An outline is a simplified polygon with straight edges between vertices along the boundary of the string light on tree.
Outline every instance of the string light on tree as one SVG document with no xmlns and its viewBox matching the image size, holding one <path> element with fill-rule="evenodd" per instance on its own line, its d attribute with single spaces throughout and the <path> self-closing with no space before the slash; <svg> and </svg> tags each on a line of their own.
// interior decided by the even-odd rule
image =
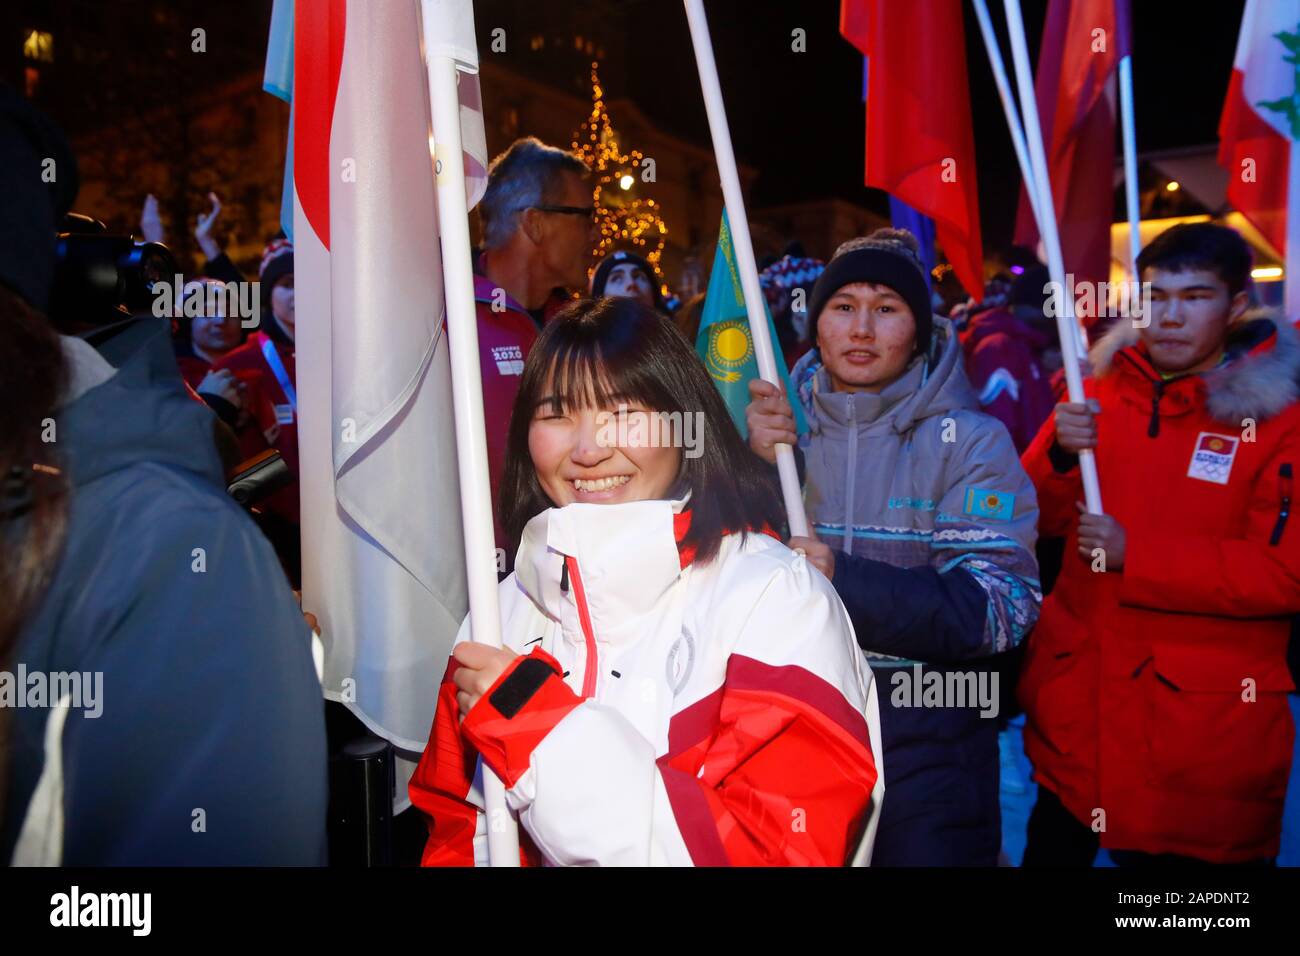
<svg viewBox="0 0 1300 956">
<path fill-rule="evenodd" d="M 667 229 L 655 200 L 634 195 L 643 156 L 639 150 L 622 151 L 605 104 L 604 91 L 598 75 L 598 63 L 591 64 L 592 108 L 585 122 L 574 135 L 571 148 L 589 164 L 594 171 L 595 185 L 593 196 L 599 233 L 597 243 L 592 250 L 593 259 L 597 261 L 612 252 L 616 246 L 636 247 L 654 270 L 663 294 L 668 296 L 669 290 L 660 267 Z"/>
</svg>

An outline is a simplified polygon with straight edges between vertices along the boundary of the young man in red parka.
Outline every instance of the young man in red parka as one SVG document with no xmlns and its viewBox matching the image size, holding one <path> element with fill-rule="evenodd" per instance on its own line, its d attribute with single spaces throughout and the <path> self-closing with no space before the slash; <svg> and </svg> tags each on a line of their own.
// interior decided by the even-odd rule
<svg viewBox="0 0 1300 956">
<path fill-rule="evenodd" d="M 1088 404 L 1061 404 L 1022 458 L 1039 494 L 1040 534 L 1067 537 L 1065 567 L 1029 641 L 1018 693 L 1028 716 L 1025 739 L 1040 791 L 1028 828 L 1025 865 L 1089 865 L 1101 846 L 1119 863 L 1270 864 L 1278 853 L 1294 732 L 1286 694 L 1294 687 L 1285 661 L 1290 617 L 1300 611 L 1300 526 L 1289 520 L 1295 470 L 1300 467 L 1300 339 L 1287 321 L 1247 314 L 1250 249 L 1236 231 L 1206 222 L 1174 226 L 1145 248 L 1137 261 L 1140 278 L 1151 285 L 1150 323 L 1124 319 L 1092 349 L 1093 397 Z M 1084 514 L 1077 454 L 1086 447 L 1095 450 L 1105 515 Z"/>
</svg>

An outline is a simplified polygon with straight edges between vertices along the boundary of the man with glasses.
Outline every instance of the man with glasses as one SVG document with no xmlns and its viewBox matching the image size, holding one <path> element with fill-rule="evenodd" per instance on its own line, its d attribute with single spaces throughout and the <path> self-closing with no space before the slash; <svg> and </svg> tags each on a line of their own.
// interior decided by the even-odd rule
<svg viewBox="0 0 1300 956">
<path fill-rule="evenodd" d="M 490 163 L 487 190 L 478 207 L 482 229 L 482 244 L 475 258 L 475 290 L 490 476 L 494 503 L 503 467 L 509 421 L 524 362 L 543 323 L 572 297 L 568 290 L 586 290 L 587 268 L 595 236 L 593 188 L 587 164 L 575 155 L 529 137 L 518 140 Z M 497 522 L 497 547 L 506 547 Z"/>
</svg>

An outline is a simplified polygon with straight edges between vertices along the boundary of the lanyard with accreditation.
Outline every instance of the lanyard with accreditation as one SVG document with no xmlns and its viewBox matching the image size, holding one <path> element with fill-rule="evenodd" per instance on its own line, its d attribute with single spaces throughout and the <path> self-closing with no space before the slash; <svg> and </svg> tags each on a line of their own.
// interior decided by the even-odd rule
<svg viewBox="0 0 1300 956">
<path fill-rule="evenodd" d="M 288 375 L 274 342 L 262 333 L 261 348 L 262 354 L 286 397 L 289 403 L 291 415 L 296 414 L 296 391 Z M 280 417 L 277 410 L 277 420 Z"/>
</svg>

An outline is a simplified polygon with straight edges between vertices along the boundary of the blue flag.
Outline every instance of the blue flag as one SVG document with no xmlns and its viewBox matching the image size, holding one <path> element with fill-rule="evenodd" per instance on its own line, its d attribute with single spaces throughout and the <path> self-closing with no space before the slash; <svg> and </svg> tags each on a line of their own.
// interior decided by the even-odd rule
<svg viewBox="0 0 1300 956">
<path fill-rule="evenodd" d="M 281 224 L 286 236 L 293 241 L 293 113 L 292 100 L 294 67 L 294 27 L 293 0 L 274 0 L 264 72 L 263 90 L 291 104 L 282 195 Z"/>
</svg>

